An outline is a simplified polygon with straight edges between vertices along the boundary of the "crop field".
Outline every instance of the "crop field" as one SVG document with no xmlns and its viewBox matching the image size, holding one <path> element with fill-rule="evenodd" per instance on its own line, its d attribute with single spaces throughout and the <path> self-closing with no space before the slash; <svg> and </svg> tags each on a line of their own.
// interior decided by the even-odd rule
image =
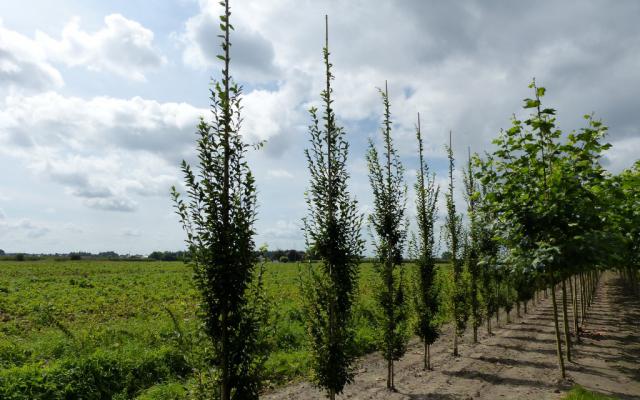
<svg viewBox="0 0 640 400">
<path fill-rule="evenodd" d="M 192 283 L 190 267 L 180 262 L 84 261 L 40 260 L 20 262 L 0 260 L 0 398 L 11 398 L 11 393 L 28 392 L 38 398 L 62 398 L 83 395 L 87 398 L 177 398 L 198 385 L 192 371 L 199 366 L 199 355 L 192 343 L 205 341 L 198 332 L 197 293 Z M 270 355 L 266 362 L 267 386 L 275 386 L 304 377 L 309 373 L 307 336 L 303 320 L 299 284 L 299 271 L 303 266 L 293 263 L 269 263 L 265 265 L 264 282 L 268 300 L 271 304 L 268 328 Z M 361 355 L 373 351 L 375 344 L 375 303 L 373 292 L 375 276 L 371 264 L 362 264 L 358 296 L 355 308 L 356 342 Z M 439 287 L 446 287 L 448 269 L 441 267 L 438 282 Z M 442 320 L 448 318 L 443 310 Z"/>
</svg>

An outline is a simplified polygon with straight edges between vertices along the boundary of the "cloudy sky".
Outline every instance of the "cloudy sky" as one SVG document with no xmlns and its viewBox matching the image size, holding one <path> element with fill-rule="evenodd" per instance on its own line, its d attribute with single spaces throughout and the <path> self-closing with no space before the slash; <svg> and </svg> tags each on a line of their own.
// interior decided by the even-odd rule
<svg viewBox="0 0 640 400">
<path fill-rule="evenodd" d="M 640 152 L 640 2 L 636 1 L 409 1 L 236 0 L 232 2 L 232 74 L 245 88 L 244 133 L 250 142 L 267 139 L 266 147 L 249 158 L 258 180 L 260 207 L 256 241 L 274 248 L 303 247 L 300 219 L 305 215 L 304 191 L 308 180 L 303 152 L 307 142 L 308 108 L 317 103 L 323 80 L 321 53 L 324 37 L 324 13 L 329 15 L 337 115 L 352 144 L 350 161 L 351 187 L 365 213 L 371 205 L 364 155 L 367 137 L 377 137 L 382 109 L 376 88 L 389 82 L 396 139 L 412 182 L 416 163 L 413 127 L 417 112 L 421 113 L 430 163 L 442 182 L 446 175 L 444 146 L 449 130 L 453 131 L 455 153 L 462 162 L 469 147 L 478 152 L 490 149 L 490 140 L 518 113 L 532 76 L 548 89 L 547 104 L 558 109 L 560 127 L 567 132 L 582 127 L 582 114 L 593 112 L 609 126 L 612 148 L 604 161 L 614 173 L 630 165 Z M 216 55 L 218 1 L 176 0 L 156 1 L 130 0 L 25 0 L 0 2 L 0 249 L 13 252 L 113 251 L 145 254 L 157 249 L 182 249 L 183 237 L 169 197 L 169 186 L 180 183 L 179 161 L 194 158 L 195 127 L 199 116 L 208 114 L 208 83 L 220 74 Z"/>
</svg>

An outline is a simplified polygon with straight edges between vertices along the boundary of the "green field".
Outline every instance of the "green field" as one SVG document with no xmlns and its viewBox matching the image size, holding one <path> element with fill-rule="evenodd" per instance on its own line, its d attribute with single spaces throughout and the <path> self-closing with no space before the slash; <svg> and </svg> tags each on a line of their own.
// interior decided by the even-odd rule
<svg viewBox="0 0 640 400">
<path fill-rule="evenodd" d="M 202 347 L 206 345 L 206 340 L 199 334 L 197 312 L 197 293 L 192 284 L 190 267 L 178 262 L 72 261 L 42 260 L 20 262 L 0 260 L 0 398 L 74 398 L 80 395 L 85 399 L 124 398 L 180 398 L 190 391 L 197 391 L 206 385 Z M 307 340 L 301 307 L 298 264 L 272 263 L 265 266 L 265 287 L 270 304 L 269 345 L 270 356 L 266 363 L 266 384 L 276 386 L 308 375 Z M 355 308 L 358 351 L 363 354 L 374 350 L 376 343 L 375 327 L 376 309 L 373 295 L 375 276 L 371 264 L 362 264 L 358 298 Z M 442 268 L 439 278 L 440 287 L 447 276 Z"/>
</svg>

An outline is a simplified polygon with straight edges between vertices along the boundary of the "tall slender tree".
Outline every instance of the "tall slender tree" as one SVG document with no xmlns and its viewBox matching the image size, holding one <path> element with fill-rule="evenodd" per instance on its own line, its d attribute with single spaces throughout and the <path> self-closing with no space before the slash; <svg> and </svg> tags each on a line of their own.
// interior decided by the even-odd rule
<svg viewBox="0 0 640 400">
<path fill-rule="evenodd" d="M 317 384 L 327 391 L 328 397 L 333 400 L 353 378 L 353 364 L 355 353 L 352 320 L 352 305 L 357 287 L 358 267 L 364 246 L 361 236 L 362 214 L 358 212 L 358 205 L 348 192 L 347 158 L 349 146 L 343 129 L 337 125 L 333 106 L 331 82 L 333 78 L 329 59 L 328 36 L 328 19 L 325 15 L 326 32 L 323 54 L 326 77 L 326 87 L 321 94 L 324 110 L 321 123 L 316 107 L 310 109 L 312 122 L 309 128 L 311 148 L 305 150 L 311 177 L 310 187 L 306 194 L 306 199 L 309 215 L 303 220 L 306 243 L 320 261 L 319 269 L 310 265 L 309 276 L 304 285 L 306 315 L 312 342 L 313 367 Z"/>
<path fill-rule="evenodd" d="M 253 226 L 256 218 L 256 194 L 254 178 L 245 158 L 248 147 L 240 132 L 242 87 L 235 83 L 230 74 L 230 33 L 231 29 L 229 1 L 220 2 L 224 10 L 220 18 L 222 54 L 218 55 L 223 64 L 220 80 L 215 80 L 210 91 L 212 120 L 199 119 L 197 144 L 198 164 L 195 172 L 185 160 L 181 166 L 185 179 L 186 201 L 173 186 L 172 193 L 176 210 L 184 229 L 194 271 L 194 278 L 201 297 L 201 315 L 212 346 L 211 362 L 218 371 L 218 397 L 224 400 L 258 398 L 260 369 L 259 318 L 250 294 L 255 277 L 254 230 Z"/>
<path fill-rule="evenodd" d="M 454 356 L 458 356 L 458 336 L 462 334 L 465 330 L 468 317 L 466 299 L 466 287 L 463 277 L 463 270 L 462 247 L 460 242 L 462 238 L 462 221 L 461 216 L 457 213 L 454 200 L 454 159 L 452 147 L 452 133 L 450 132 L 447 151 L 449 162 L 449 182 L 448 193 L 446 193 L 447 214 L 446 225 L 446 231 L 451 259 L 453 274 L 452 306 L 454 325 L 454 329 L 453 352 Z"/>
<path fill-rule="evenodd" d="M 467 243 L 467 248 L 465 252 L 467 268 L 470 278 L 469 297 L 473 327 L 473 343 L 478 343 L 478 329 L 482 321 L 482 314 L 479 293 L 479 289 L 481 277 L 481 267 L 479 263 L 479 236 L 478 217 L 477 213 L 479 192 L 475 179 L 470 150 L 469 151 L 467 170 L 464 175 L 465 192 L 467 203 L 467 210 L 469 222 L 469 231 Z"/>
<path fill-rule="evenodd" d="M 407 189 L 403 179 L 404 170 L 391 137 L 391 116 L 387 85 L 385 81 L 385 89 L 380 91 L 384 107 L 384 116 L 381 131 L 383 137 L 384 159 L 382 163 L 373 140 L 369 141 L 369 149 L 366 156 L 369 169 L 369 177 L 374 197 L 374 210 L 369 219 L 375 235 L 374 241 L 376 253 L 375 267 L 381 279 L 377 299 L 382 311 L 381 322 L 383 334 L 381 349 L 387 362 L 387 388 L 394 391 L 394 363 L 405 353 L 408 339 L 407 328 L 407 314 L 402 264 L 407 232 L 407 223 L 405 216 Z"/>
<path fill-rule="evenodd" d="M 434 286 L 434 282 L 436 270 L 434 225 L 437 217 L 437 201 L 440 187 L 435 184 L 435 174 L 430 175 L 428 166 L 424 157 L 424 146 L 421 131 L 420 114 L 418 114 L 416 129 L 416 135 L 418 143 L 419 165 L 417 180 L 414 186 L 416 194 L 416 204 L 418 235 L 416 244 L 417 270 L 418 275 L 415 301 L 417 314 L 416 333 L 424 342 L 424 370 L 431 370 L 430 357 L 430 345 L 434 343 L 439 335 L 439 327 L 436 320 L 436 316 L 439 307 L 438 294 Z"/>
</svg>

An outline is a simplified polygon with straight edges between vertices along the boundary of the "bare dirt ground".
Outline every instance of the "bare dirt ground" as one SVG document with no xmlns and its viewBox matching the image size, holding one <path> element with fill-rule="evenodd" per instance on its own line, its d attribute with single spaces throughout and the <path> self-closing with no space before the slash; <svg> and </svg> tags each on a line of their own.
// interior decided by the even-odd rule
<svg viewBox="0 0 640 400">
<path fill-rule="evenodd" d="M 568 380 L 559 380 L 553 323 L 551 297 L 542 301 L 521 318 L 512 318 L 512 323 L 505 324 L 503 312 L 500 329 L 493 328 L 494 335 L 490 336 L 483 329 L 479 333 L 479 343 L 473 346 L 469 334 L 465 335 L 459 348 L 461 357 L 453 357 L 451 332 L 446 330 L 431 349 L 433 371 L 422 371 L 423 350 L 422 344 L 414 341 L 403 359 L 395 365 L 397 393 L 386 390 L 386 364 L 379 354 L 373 354 L 360 359 L 354 385 L 349 385 L 339 399 L 559 399 L 576 383 L 589 389 L 623 399 L 640 399 L 640 301 L 625 294 L 618 276 L 608 272 L 602 278 L 584 328 L 582 343 L 574 345 L 573 361 L 566 363 Z M 307 382 L 300 382 L 265 395 L 264 399 L 324 399 L 324 394 Z"/>
</svg>

